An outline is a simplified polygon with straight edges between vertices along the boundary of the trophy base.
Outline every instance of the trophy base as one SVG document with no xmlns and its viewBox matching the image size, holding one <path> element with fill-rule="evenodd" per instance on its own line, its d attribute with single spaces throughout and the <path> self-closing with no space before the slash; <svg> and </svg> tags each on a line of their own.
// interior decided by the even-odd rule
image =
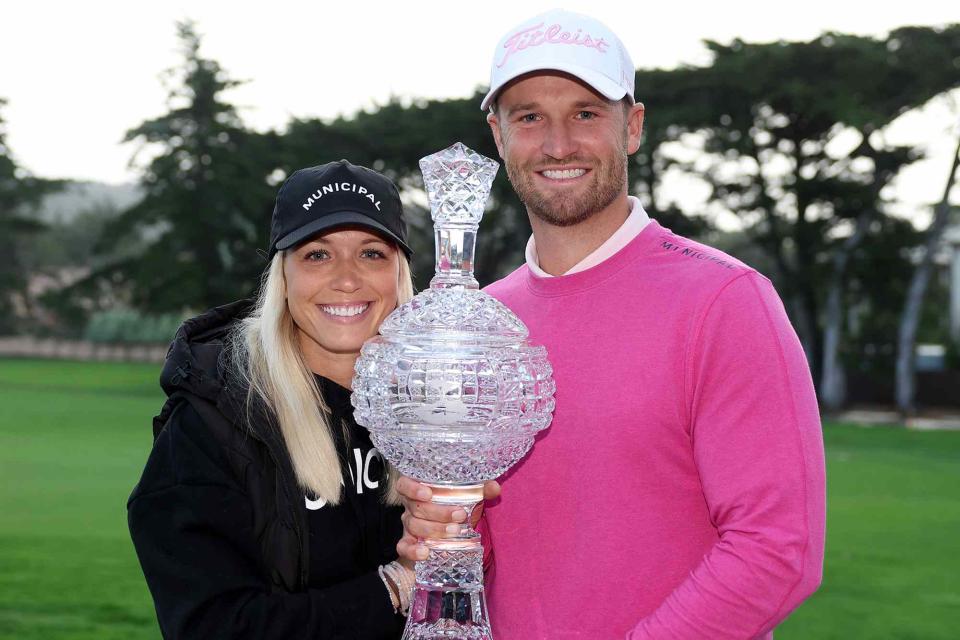
<svg viewBox="0 0 960 640">
<path fill-rule="evenodd" d="M 429 559 L 416 563 L 416 584 L 411 603 L 409 615 L 402 640 L 493 640 L 483 588 L 482 548 L 478 539 L 470 541 L 426 541 L 431 550 Z"/>
</svg>

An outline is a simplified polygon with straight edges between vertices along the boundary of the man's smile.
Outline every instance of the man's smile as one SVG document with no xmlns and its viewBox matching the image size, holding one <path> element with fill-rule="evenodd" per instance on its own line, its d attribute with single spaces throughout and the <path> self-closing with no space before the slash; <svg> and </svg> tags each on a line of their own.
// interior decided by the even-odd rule
<svg viewBox="0 0 960 640">
<path fill-rule="evenodd" d="M 588 170 L 584 168 L 572 168 L 568 169 L 550 169 L 537 172 L 540 175 L 553 181 L 563 181 L 576 179 L 586 174 Z"/>
</svg>

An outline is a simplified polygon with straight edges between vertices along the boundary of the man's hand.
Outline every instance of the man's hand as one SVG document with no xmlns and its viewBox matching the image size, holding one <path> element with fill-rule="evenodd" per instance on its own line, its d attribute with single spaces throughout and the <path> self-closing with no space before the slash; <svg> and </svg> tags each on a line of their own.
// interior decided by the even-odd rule
<svg viewBox="0 0 960 640">
<path fill-rule="evenodd" d="M 405 533 L 396 546 L 401 560 L 417 561 L 426 559 L 429 555 L 427 547 L 420 540 L 424 538 L 444 538 L 458 533 L 467 516 L 463 508 L 456 506 L 434 504 L 430 502 L 432 495 L 430 487 L 405 476 L 400 476 L 395 487 L 401 496 L 405 508 L 402 518 Z M 495 481 L 489 481 L 484 484 L 483 491 L 484 500 L 494 499 L 501 494 L 500 484 Z M 484 502 L 482 500 L 473 510 L 470 520 L 472 526 L 476 526 L 482 514 Z"/>
</svg>

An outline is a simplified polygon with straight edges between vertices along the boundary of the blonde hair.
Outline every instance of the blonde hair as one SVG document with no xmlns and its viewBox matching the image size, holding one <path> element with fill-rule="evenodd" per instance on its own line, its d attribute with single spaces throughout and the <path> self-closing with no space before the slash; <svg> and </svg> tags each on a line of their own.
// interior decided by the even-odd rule
<svg viewBox="0 0 960 640">
<path fill-rule="evenodd" d="M 247 405 L 249 418 L 251 402 L 257 397 L 263 401 L 275 417 L 286 446 L 299 485 L 330 504 L 339 504 L 341 497 L 342 471 L 333 436 L 329 407 L 325 403 L 313 373 L 304 361 L 298 342 L 296 326 L 288 309 L 283 264 L 285 251 L 278 251 L 267 269 L 252 313 L 238 324 L 230 345 L 236 375 L 248 386 Z M 406 256 L 399 252 L 398 305 L 412 299 L 414 293 L 411 272 Z M 390 467 L 386 495 L 387 503 L 398 504 L 398 498 L 394 488 L 397 472 Z"/>
</svg>

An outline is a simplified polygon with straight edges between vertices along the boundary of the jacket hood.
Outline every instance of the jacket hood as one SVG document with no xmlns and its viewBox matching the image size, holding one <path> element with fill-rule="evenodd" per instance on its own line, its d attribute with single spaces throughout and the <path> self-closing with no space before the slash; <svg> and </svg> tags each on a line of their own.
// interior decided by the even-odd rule
<svg viewBox="0 0 960 640">
<path fill-rule="evenodd" d="M 203 431 L 214 436 L 221 445 L 240 481 L 257 490 L 249 498 L 257 504 L 268 504 L 259 511 L 265 516 L 276 511 L 276 522 L 258 521 L 266 562 L 276 583 L 291 591 L 305 590 L 308 579 L 309 557 L 305 522 L 301 513 L 303 500 L 282 436 L 265 407 L 259 402 L 247 403 L 247 385 L 232 375 L 233 367 L 229 359 L 228 339 L 237 322 L 250 314 L 254 306 L 253 300 L 243 300 L 212 309 L 183 323 L 170 346 L 160 380 L 162 388 L 170 397 L 154 421 L 154 438 L 158 437 L 180 402 L 189 402 L 206 425 Z M 242 433 L 241 438 L 233 435 L 235 429 Z M 271 501 L 279 507 L 270 507 Z"/>
<path fill-rule="evenodd" d="M 222 411 L 231 406 L 236 406 L 236 400 L 244 398 L 247 391 L 228 384 L 229 370 L 226 360 L 227 353 L 226 346 L 228 335 L 235 323 L 250 313 L 253 307 L 253 300 L 243 300 L 214 308 L 200 315 L 185 321 L 178 330 L 169 348 L 160 379 L 161 387 L 168 396 L 178 391 L 185 391 L 216 404 Z M 224 411 L 228 416 L 234 411 Z"/>
</svg>

